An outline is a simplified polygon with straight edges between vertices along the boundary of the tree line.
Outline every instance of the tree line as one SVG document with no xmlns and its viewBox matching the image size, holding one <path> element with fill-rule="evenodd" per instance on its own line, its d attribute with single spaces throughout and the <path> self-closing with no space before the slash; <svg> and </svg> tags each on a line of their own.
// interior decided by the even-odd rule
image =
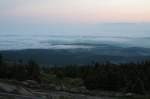
<svg viewBox="0 0 150 99">
<path fill-rule="evenodd" d="M 146 61 L 134 63 L 126 63 L 114 64 L 110 62 L 102 63 L 94 63 L 86 65 L 74 65 L 62 66 L 56 67 L 58 66 L 48 67 L 43 67 L 38 64 L 32 60 L 30 60 L 26 63 L 22 62 L 21 60 L 17 62 L 11 62 L 4 60 L 3 56 L 1 54 L 0 56 L 0 78 L 3 79 L 7 79 L 26 80 L 35 80 L 39 82 L 40 84 L 41 80 L 40 78 L 42 75 L 42 73 L 50 75 L 55 75 L 60 78 L 66 77 L 75 78 L 81 78 L 83 81 L 87 89 L 92 90 L 98 90 L 117 91 L 126 92 L 143 93 L 141 94 L 146 93 L 150 91 L 150 61 Z"/>
<path fill-rule="evenodd" d="M 39 76 L 40 78 L 40 70 L 41 72 L 40 67 L 35 61 L 32 60 L 30 60 L 26 63 L 22 63 L 24 62 L 21 60 L 15 61 L 17 62 L 12 62 L 4 60 L 3 56 L 0 54 L 0 78 L 3 79 L 10 79 L 23 80 L 27 80 L 32 79 L 30 80 L 35 80 L 39 81 L 40 80 Z"/>
<path fill-rule="evenodd" d="M 146 61 L 142 62 L 136 63 L 131 63 L 115 64 L 108 62 L 101 64 L 103 63 L 93 63 L 93 64 L 78 66 L 80 65 L 71 65 L 59 67 L 53 67 L 49 69 L 45 69 L 45 73 L 46 72 L 50 74 L 55 74 L 61 77 L 62 77 L 81 78 L 84 82 L 84 86 L 85 85 L 87 89 L 92 90 L 100 90 L 125 92 L 125 93 L 128 92 L 136 93 L 145 94 L 150 91 L 150 61 Z"/>
</svg>

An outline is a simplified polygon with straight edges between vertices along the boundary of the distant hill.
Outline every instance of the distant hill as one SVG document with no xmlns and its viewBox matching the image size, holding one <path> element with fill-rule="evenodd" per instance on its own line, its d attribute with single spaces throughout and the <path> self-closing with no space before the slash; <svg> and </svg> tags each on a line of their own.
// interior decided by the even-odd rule
<svg viewBox="0 0 150 99">
<path fill-rule="evenodd" d="M 36 61 L 41 64 L 53 65 L 57 65 L 74 64 L 87 64 L 93 62 L 102 62 L 109 61 L 117 63 L 128 62 L 133 62 L 145 60 L 149 60 L 150 58 L 150 49 L 148 48 L 144 48 L 132 47 L 126 48 L 111 46 L 98 46 L 92 49 L 34 49 L 18 50 L 14 50 L 0 51 L 4 56 L 5 59 L 12 61 L 16 60 L 20 60 L 20 59 L 26 62 L 27 60 L 32 59 Z"/>
<path fill-rule="evenodd" d="M 117 63 L 132 62 L 140 61 L 145 60 L 149 60 L 150 58 L 150 50 L 149 48 L 131 47 L 124 47 L 126 48 L 121 47 L 113 46 L 105 44 L 97 44 L 95 45 L 91 45 L 95 47 L 94 48 L 88 49 L 66 49 L 32 49 L 18 50 L 14 50 L 0 51 L 1 55 L 2 53 L 6 59 L 11 61 L 18 60 L 29 61 L 27 60 L 32 59 L 36 61 L 40 64 L 52 65 L 56 65 L 75 64 L 89 64 L 92 62 L 104 62 L 109 61 Z"/>
</svg>

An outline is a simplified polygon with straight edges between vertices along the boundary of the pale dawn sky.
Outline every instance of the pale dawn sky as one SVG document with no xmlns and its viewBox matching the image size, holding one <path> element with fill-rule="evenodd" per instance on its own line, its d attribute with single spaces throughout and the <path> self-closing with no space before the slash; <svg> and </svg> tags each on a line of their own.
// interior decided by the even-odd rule
<svg viewBox="0 0 150 99">
<path fill-rule="evenodd" d="M 150 27 L 149 29 L 150 23 L 150 0 L 0 0 L 0 34 L 28 34 L 45 34 L 43 33 L 50 34 L 60 34 L 62 35 L 66 33 L 69 34 L 74 35 L 79 34 L 79 35 L 83 34 L 85 35 L 89 34 L 91 35 L 98 34 L 103 35 L 136 36 L 145 36 L 150 35 Z M 107 23 L 109 24 L 104 24 Z"/>
<path fill-rule="evenodd" d="M 109 22 L 149 22 L 150 20 L 150 0 L 0 0 L 0 16 L 1 20 L 7 20 L 9 21 L 18 19 L 20 21 L 26 21 L 24 22 L 31 20 L 37 22 L 57 22 L 63 22 L 76 23 L 74 22 L 80 23 L 84 22 L 88 23 Z"/>
</svg>

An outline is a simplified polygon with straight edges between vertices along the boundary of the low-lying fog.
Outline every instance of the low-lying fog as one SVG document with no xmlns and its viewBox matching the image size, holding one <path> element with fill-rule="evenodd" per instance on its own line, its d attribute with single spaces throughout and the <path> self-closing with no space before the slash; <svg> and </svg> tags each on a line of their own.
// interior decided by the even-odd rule
<svg viewBox="0 0 150 99">
<path fill-rule="evenodd" d="M 1 50 L 16 49 L 52 49 L 72 49 L 79 48 L 88 49 L 96 47 L 96 46 L 104 44 L 109 45 L 121 47 L 141 47 L 150 48 L 150 38 L 148 37 L 130 37 L 108 36 L 71 36 L 65 35 L 67 36 L 49 35 L 23 35 L 25 36 L 19 35 L 1 35 L 0 38 L 0 48 Z"/>
<path fill-rule="evenodd" d="M 74 25 L 56 24 L 55 25 L 45 24 L 44 25 L 40 24 L 35 25 L 29 24 L 24 24 L 4 25 L 0 27 L 0 50 L 17 49 L 37 49 L 35 48 L 42 49 L 72 49 L 79 48 L 88 49 L 96 47 L 98 45 L 103 45 L 101 44 L 108 45 L 122 47 L 139 47 L 150 48 L 150 27 L 149 29 L 150 24 L 148 23 L 106 23 L 96 24 L 85 25 L 78 24 Z"/>
</svg>

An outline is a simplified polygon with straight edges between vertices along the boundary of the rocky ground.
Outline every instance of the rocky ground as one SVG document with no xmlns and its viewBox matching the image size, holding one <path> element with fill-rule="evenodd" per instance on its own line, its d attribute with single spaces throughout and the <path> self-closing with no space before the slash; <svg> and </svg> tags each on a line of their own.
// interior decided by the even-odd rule
<svg viewBox="0 0 150 99">
<path fill-rule="evenodd" d="M 39 84 L 35 81 L 30 80 L 19 82 L 21 81 L 9 80 L 0 80 L 0 99 L 126 99 L 122 97 L 134 97 L 135 95 L 130 93 L 126 94 L 110 92 L 94 91 L 89 91 L 85 88 L 84 87 L 78 88 L 71 88 L 69 91 L 65 86 L 61 88 L 59 87 L 61 86 L 55 86 L 54 84 L 52 88 L 52 85 L 50 86 L 47 85 L 47 89 L 46 87 L 45 89 L 46 85 L 41 85 Z M 129 98 L 132 99 L 145 99 L 143 98 Z M 148 99 L 147 97 L 146 99 Z"/>
</svg>

